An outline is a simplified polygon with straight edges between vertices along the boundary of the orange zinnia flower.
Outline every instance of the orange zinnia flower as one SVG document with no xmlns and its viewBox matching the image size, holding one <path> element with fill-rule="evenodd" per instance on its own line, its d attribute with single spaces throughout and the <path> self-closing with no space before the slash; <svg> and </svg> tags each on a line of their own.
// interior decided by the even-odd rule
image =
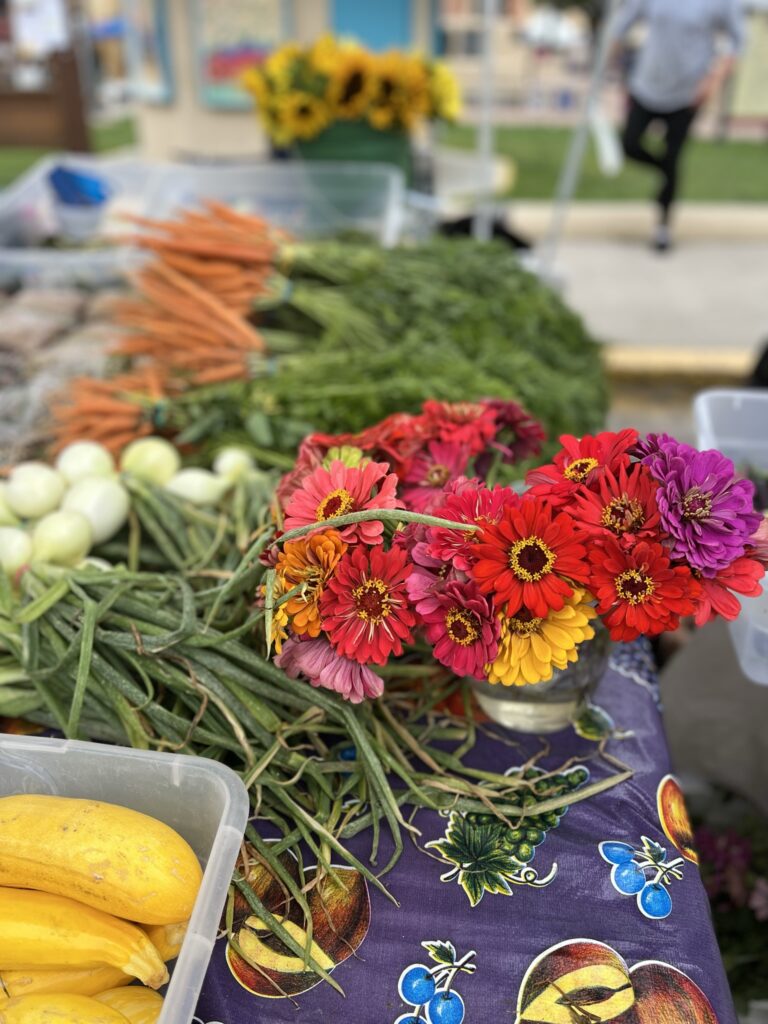
<svg viewBox="0 0 768 1024">
<path fill-rule="evenodd" d="M 299 586 L 303 589 L 283 606 L 290 617 L 293 633 L 318 637 L 321 632 L 319 602 L 324 586 L 334 573 L 338 563 L 348 548 L 337 531 L 329 529 L 285 544 L 278 557 L 276 571 L 281 578 L 287 591 Z"/>
</svg>

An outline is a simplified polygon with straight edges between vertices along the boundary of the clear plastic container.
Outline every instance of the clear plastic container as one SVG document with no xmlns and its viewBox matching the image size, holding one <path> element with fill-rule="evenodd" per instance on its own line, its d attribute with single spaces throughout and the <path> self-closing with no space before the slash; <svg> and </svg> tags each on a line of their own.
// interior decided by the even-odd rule
<svg viewBox="0 0 768 1024">
<path fill-rule="evenodd" d="M 750 468 L 768 472 L 768 391 L 757 389 L 712 389 L 699 393 L 694 400 L 694 416 L 697 432 L 698 446 L 703 449 L 716 448 L 732 460 L 740 471 Z M 738 619 L 728 623 L 739 663 L 744 674 L 757 684 L 768 685 L 768 593 L 764 593 L 759 598 L 741 598 L 742 611 Z"/>
<path fill-rule="evenodd" d="M 147 207 L 153 216 L 163 219 L 200 204 L 206 198 L 218 200 L 246 212 L 258 214 L 301 238 L 322 237 L 347 232 L 360 233 L 373 238 L 384 246 L 393 246 L 400 240 L 405 206 L 405 180 L 402 171 L 388 164 L 299 160 L 211 165 L 198 164 L 170 165 L 155 179 L 153 190 L 147 194 Z"/>
<path fill-rule="evenodd" d="M 239 777 L 226 766 L 201 758 L 57 739 L 0 735 L 0 795 L 36 793 L 102 800 L 138 810 L 166 822 L 189 842 L 205 868 L 202 884 L 183 945 L 174 969 L 158 1024 L 191 1024 L 214 943 L 224 903 L 249 811 L 248 795 Z"/>
</svg>

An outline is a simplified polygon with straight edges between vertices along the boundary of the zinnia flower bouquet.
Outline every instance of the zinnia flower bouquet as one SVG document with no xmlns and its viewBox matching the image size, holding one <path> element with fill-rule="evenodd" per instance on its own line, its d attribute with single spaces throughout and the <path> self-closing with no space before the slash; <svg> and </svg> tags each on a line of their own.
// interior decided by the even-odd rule
<svg viewBox="0 0 768 1024">
<path fill-rule="evenodd" d="M 758 596 L 767 561 L 760 516 L 753 511 L 754 485 L 736 474 L 732 462 L 716 451 L 701 452 L 664 434 L 640 438 L 636 430 L 561 439 L 562 448 L 551 463 L 528 472 L 525 489 L 493 484 L 500 465 L 525 459 L 539 451 L 544 431 L 517 403 L 497 401 L 456 404 L 427 401 L 420 416 L 397 414 L 355 436 L 314 435 L 303 442 L 295 468 L 278 485 L 278 511 L 284 532 L 268 557 L 273 568 L 268 597 L 276 662 L 288 675 L 336 691 L 355 703 L 382 695 L 385 675 L 397 673 L 388 663 L 410 650 L 417 657 L 433 658 L 455 675 L 517 686 L 542 683 L 578 659 L 581 644 L 592 638 L 599 618 L 616 642 L 675 630 L 685 615 L 700 625 L 719 615 L 732 620 L 741 610 L 738 596 Z"/>
<path fill-rule="evenodd" d="M 246 72 L 243 82 L 256 101 L 259 117 L 266 132 L 277 145 L 286 146 L 297 140 L 313 139 L 336 121 L 364 121 L 376 130 L 410 132 L 425 120 L 438 118 L 454 120 L 460 112 L 459 90 L 454 76 L 443 63 L 395 50 L 377 55 L 353 41 L 341 41 L 327 34 L 308 47 L 290 41 L 270 55 L 262 65 Z"/>
</svg>

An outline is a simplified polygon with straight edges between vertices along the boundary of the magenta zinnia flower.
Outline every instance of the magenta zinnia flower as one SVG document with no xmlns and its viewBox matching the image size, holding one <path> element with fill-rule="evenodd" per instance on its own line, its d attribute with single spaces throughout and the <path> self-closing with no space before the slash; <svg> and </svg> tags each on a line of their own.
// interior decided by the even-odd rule
<svg viewBox="0 0 768 1024">
<path fill-rule="evenodd" d="M 296 678 L 301 674 L 315 687 L 333 690 L 352 703 L 359 703 L 368 698 L 380 698 L 384 688 L 384 681 L 367 666 L 346 658 L 332 648 L 326 636 L 322 635 L 312 639 L 290 638 L 284 642 L 281 653 L 275 656 L 274 661 L 289 677 Z"/>
<path fill-rule="evenodd" d="M 475 523 L 481 526 L 499 523 L 505 506 L 518 506 L 521 498 L 510 488 L 497 485 L 492 489 L 477 481 L 474 487 L 460 486 L 449 491 L 444 503 L 436 508 L 433 514 L 442 518 L 462 523 Z M 430 555 L 441 561 L 451 563 L 456 569 L 467 573 L 474 563 L 473 548 L 479 538 L 480 530 L 473 533 L 435 526 L 428 531 L 428 550 Z"/>
<path fill-rule="evenodd" d="M 331 518 L 367 509 L 392 509 L 402 507 L 395 495 L 398 480 L 386 463 L 369 462 L 361 466 L 349 467 L 340 461 L 333 461 L 328 469 L 320 466 L 310 473 L 292 494 L 286 506 L 285 531 L 312 524 L 319 525 Z M 347 544 L 360 540 L 368 544 L 382 544 L 383 525 L 380 521 L 375 520 L 350 525 L 338 531 Z"/>
<path fill-rule="evenodd" d="M 760 516 L 753 511 L 754 484 L 736 475 L 733 462 L 716 450 L 699 451 L 688 445 L 669 439 L 660 439 L 658 452 L 643 459 L 660 485 L 656 496 L 663 527 L 670 535 L 672 558 L 686 561 L 693 568 L 710 578 L 744 554 L 751 536 L 760 525 Z"/>
<path fill-rule="evenodd" d="M 433 654 L 438 661 L 460 676 L 472 676 L 479 679 L 485 678 L 485 666 L 497 656 L 500 631 L 500 622 L 493 612 L 490 600 L 481 594 L 476 584 L 472 582 L 451 581 L 443 588 L 421 602 L 419 609 L 427 638 L 434 646 Z"/>
<path fill-rule="evenodd" d="M 445 487 L 452 481 L 463 474 L 469 461 L 469 452 L 466 446 L 447 442 L 431 441 L 424 450 L 415 455 L 403 480 L 401 495 L 406 508 L 419 513 L 429 512 L 443 500 Z"/>
<path fill-rule="evenodd" d="M 496 424 L 496 438 L 489 443 L 489 448 L 478 456 L 475 469 L 480 477 L 485 478 L 492 462 L 492 450 L 501 452 L 503 463 L 515 464 L 539 453 L 546 434 L 541 424 L 514 400 L 488 399 L 481 404 L 494 411 Z"/>
</svg>

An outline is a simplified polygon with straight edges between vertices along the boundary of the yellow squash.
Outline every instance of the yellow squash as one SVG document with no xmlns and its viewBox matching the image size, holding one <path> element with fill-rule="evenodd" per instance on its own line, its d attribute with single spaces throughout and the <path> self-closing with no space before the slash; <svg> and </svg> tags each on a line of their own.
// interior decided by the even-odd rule
<svg viewBox="0 0 768 1024">
<path fill-rule="evenodd" d="M 109 914 L 145 924 L 168 924 L 189 919 L 202 877 L 201 866 L 188 843 L 165 823 L 131 809 L 97 801 L 42 795 L 22 794 L 0 798 L 0 885 L 41 890 L 70 897 Z"/>
<path fill-rule="evenodd" d="M 0 1024 L 127 1024 L 127 1018 L 116 1009 L 88 997 L 68 994 L 55 994 L 51 995 L 31 995 L 13 999 L 0 1007 Z"/>
<path fill-rule="evenodd" d="M 0 972 L 0 1007 L 11 998 L 30 994 L 65 993 L 92 996 L 110 989 L 130 984 L 133 978 L 114 967 L 103 965 L 97 967 L 74 969 L 48 969 L 10 970 Z M 147 926 L 144 930 L 164 961 L 170 961 L 178 956 L 187 926 L 186 922 L 169 925 Z"/>
<path fill-rule="evenodd" d="M 0 888 L 0 971 L 71 967 L 76 968 L 101 966 L 105 963 L 137 978 L 151 987 L 158 988 L 168 980 L 168 972 L 155 947 L 141 928 L 62 896 L 20 889 Z"/>
<path fill-rule="evenodd" d="M 163 999 L 159 994 L 143 987 L 132 986 L 125 988 L 118 988 L 100 993 L 95 998 L 106 1005 L 119 1011 L 132 1024 L 156 1024 L 163 1006 Z"/>
</svg>

